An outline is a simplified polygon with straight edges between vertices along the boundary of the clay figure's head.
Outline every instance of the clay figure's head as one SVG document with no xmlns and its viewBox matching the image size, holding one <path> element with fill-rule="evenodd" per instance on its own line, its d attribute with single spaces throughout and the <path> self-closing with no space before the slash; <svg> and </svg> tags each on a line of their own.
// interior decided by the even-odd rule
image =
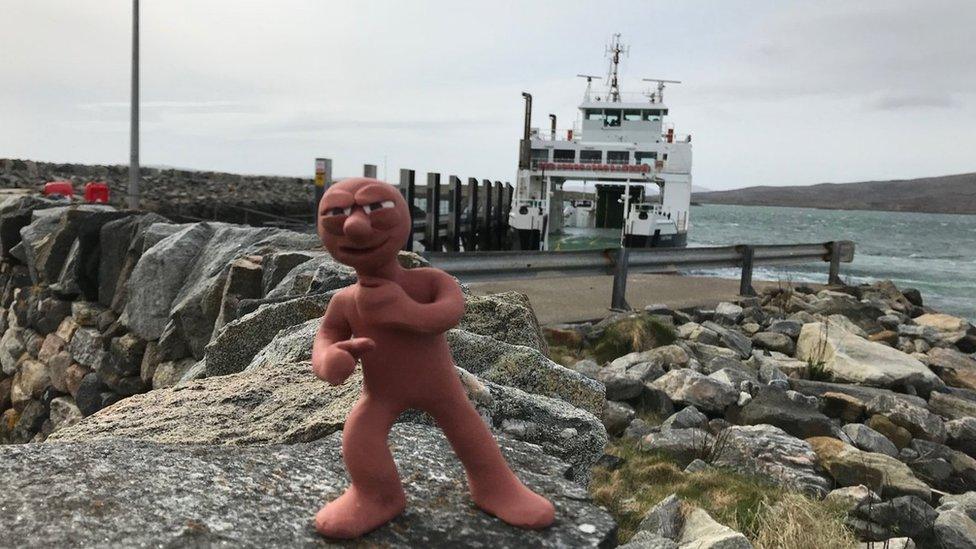
<svg viewBox="0 0 976 549">
<path fill-rule="evenodd" d="M 367 178 L 349 178 L 332 185 L 324 194 L 319 205 L 318 216 L 318 233 L 324 245 L 336 260 L 353 268 L 361 275 L 370 275 L 396 261 L 397 255 L 411 233 L 412 221 L 405 201 L 395 187 L 379 180 Z"/>
</svg>

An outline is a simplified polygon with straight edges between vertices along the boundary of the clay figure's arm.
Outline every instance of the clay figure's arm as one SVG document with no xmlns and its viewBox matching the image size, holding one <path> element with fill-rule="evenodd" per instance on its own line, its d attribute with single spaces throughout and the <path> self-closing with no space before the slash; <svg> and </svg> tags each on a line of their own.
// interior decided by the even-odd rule
<svg viewBox="0 0 976 549">
<path fill-rule="evenodd" d="M 411 298 L 398 284 L 388 281 L 379 281 L 376 286 L 362 288 L 356 300 L 356 305 L 361 316 L 372 322 L 386 326 L 422 334 L 439 334 L 455 327 L 464 313 L 465 305 L 463 295 L 458 284 L 454 278 L 439 269 L 413 269 L 413 275 L 422 275 L 428 278 L 434 297 L 430 303 L 420 303 Z"/>
<path fill-rule="evenodd" d="M 332 385 L 340 385 L 351 375 L 355 368 L 356 362 L 363 354 L 376 346 L 370 338 L 357 338 L 349 339 L 352 333 L 346 317 L 346 309 L 349 305 L 341 295 L 336 295 L 330 302 L 314 339 L 312 353 L 312 363 L 313 371 L 316 376 Z"/>
</svg>

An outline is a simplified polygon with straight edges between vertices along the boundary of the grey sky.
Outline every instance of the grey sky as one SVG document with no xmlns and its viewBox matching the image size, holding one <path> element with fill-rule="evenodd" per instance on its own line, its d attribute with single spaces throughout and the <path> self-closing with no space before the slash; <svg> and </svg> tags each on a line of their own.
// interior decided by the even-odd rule
<svg viewBox="0 0 976 549">
<path fill-rule="evenodd" d="M 784 2 L 656 2 L 496 1 L 488 2 L 143 0 L 143 162 L 204 169 L 311 176 L 314 156 L 331 156 L 338 174 L 358 173 L 363 162 L 386 163 L 391 180 L 399 167 L 513 181 L 522 110 L 521 90 L 535 95 L 535 126 L 547 126 L 547 112 L 557 113 L 563 126 L 571 125 L 584 85 L 576 73 L 605 73 L 604 44 L 614 31 L 632 48 L 623 66 L 623 91 L 641 91 L 640 76 L 683 79 L 666 94 L 677 132 L 693 134 L 695 184 L 717 189 L 752 185 L 904 178 L 976 171 L 976 1 Z M 128 158 L 129 0 L 0 0 L 0 156 L 93 163 L 126 163 Z"/>
</svg>

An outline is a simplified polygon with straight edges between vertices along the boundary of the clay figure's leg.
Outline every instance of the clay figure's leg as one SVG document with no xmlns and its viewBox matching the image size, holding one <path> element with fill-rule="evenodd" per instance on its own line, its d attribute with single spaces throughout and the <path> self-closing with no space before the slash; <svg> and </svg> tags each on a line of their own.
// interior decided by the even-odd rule
<svg viewBox="0 0 976 549">
<path fill-rule="evenodd" d="M 324 506 L 315 516 L 315 525 L 318 532 L 327 537 L 345 539 L 358 537 L 384 524 L 401 513 L 405 506 L 405 497 L 395 463 L 387 443 L 389 430 L 401 411 L 388 403 L 378 401 L 365 395 L 358 402 L 348 416 L 343 433 L 343 459 L 352 481 L 351 485 L 343 495 Z"/>
<path fill-rule="evenodd" d="M 438 401 L 427 407 L 427 411 L 433 416 L 449 440 L 455 452 L 465 467 L 473 500 L 483 510 L 514 526 L 537 529 L 545 528 L 554 521 L 555 507 L 546 499 L 527 488 L 511 471 L 489 429 L 470 402 L 459 384 L 456 391 L 449 395 L 440 395 Z"/>
</svg>

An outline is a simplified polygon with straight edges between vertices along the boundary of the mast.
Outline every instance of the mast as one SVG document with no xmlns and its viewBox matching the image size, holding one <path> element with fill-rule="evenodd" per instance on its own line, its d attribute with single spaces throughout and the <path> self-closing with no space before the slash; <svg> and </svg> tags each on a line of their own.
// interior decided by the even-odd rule
<svg viewBox="0 0 976 549">
<path fill-rule="evenodd" d="M 621 54 L 627 54 L 628 49 L 622 46 L 619 41 L 621 34 L 616 32 L 612 37 L 606 53 L 610 57 L 611 61 L 608 73 L 609 89 L 608 93 L 610 102 L 620 102 L 620 93 L 618 79 L 618 70 Z"/>
</svg>

